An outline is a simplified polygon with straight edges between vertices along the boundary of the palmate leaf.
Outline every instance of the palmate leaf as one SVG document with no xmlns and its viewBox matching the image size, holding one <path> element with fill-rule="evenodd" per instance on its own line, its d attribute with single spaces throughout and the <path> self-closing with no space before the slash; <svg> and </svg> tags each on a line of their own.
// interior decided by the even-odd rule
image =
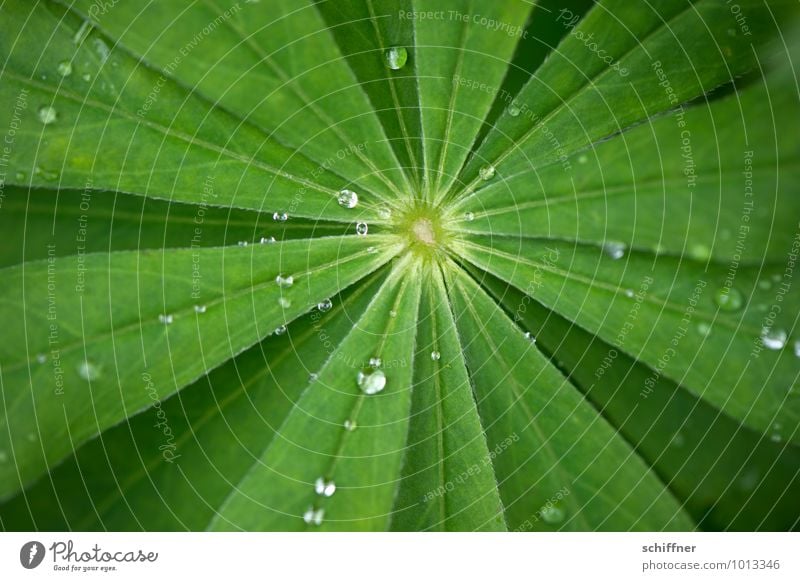
<svg viewBox="0 0 800 581">
<path fill-rule="evenodd" d="M 800 469 L 796 276 L 800 147 L 793 2 L 786 0 L 673 0 L 658 3 L 455 0 L 434 5 L 413 0 L 232 2 L 225 0 L 97 3 L 87 0 L 11 1 L 0 7 L 5 33 L 0 36 L 0 127 L 7 128 L 0 219 L 7 243 L 0 250 L 0 388 L 0 522 L 4 529 L 93 530 L 789 530 L 798 526 Z"/>
</svg>

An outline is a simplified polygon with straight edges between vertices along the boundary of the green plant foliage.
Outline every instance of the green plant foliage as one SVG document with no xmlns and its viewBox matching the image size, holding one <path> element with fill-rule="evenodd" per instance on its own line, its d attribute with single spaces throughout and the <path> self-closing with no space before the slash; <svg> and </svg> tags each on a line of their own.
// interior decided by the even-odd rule
<svg viewBox="0 0 800 581">
<path fill-rule="evenodd" d="M 794 530 L 800 522 L 800 273 L 800 105 L 796 69 L 800 56 L 794 0 L 666 0 L 650 4 L 612 0 L 449 0 L 433 4 L 415 0 L 192 0 L 165 2 L 98 2 L 94 0 L 13 0 L 0 6 L 0 127 L 5 139 L 0 154 L 0 324 L 0 526 L 5 530 L 338 530 L 395 531 Z"/>
</svg>

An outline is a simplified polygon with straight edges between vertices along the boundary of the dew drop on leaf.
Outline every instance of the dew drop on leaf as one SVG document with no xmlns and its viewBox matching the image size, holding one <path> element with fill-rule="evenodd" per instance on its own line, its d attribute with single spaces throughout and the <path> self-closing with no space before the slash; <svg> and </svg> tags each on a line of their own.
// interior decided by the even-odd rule
<svg viewBox="0 0 800 581">
<path fill-rule="evenodd" d="M 85 380 L 89 381 L 98 380 L 101 374 L 99 367 L 91 362 L 87 361 L 80 362 L 77 367 L 77 372 L 80 377 Z"/>
<path fill-rule="evenodd" d="M 275 237 L 271 236 L 269 237 L 263 237 L 259 239 L 260 244 L 272 244 L 276 242 L 276 241 Z"/>
<path fill-rule="evenodd" d="M 507 110 L 508 114 L 512 117 L 516 117 L 520 114 L 521 110 L 519 106 L 516 103 L 512 102 L 508 105 Z"/>
<path fill-rule="evenodd" d="M 288 220 L 288 216 L 287 213 L 283 212 L 275 212 L 273 215 L 273 220 L 279 222 L 284 222 Z"/>
<path fill-rule="evenodd" d="M 737 311 L 742 308 L 744 301 L 742 293 L 737 289 L 733 287 L 722 287 L 717 290 L 714 296 L 714 300 L 720 310 L 730 312 Z"/>
<path fill-rule="evenodd" d="M 58 116 L 55 108 L 51 106 L 41 106 L 38 110 L 37 115 L 40 122 L 45 125 L 49 125 L 55 122 Z"/>
<path fill-rule="evenodd" d="M 560 508 L 556 506 L 544 506 L 540 511 L 540 515 L 542 519 L 545 522 L 552 525 L 559 524 L 563 521 L 565 516 L 564 511 Z"/>
<path fill-rule="evenodd" d="M 199 314 L 202 314 L 206 312 L 207 308 L 205 305 L 195 305 L 194 307 L 194 311 Z"/>
<path fill-rule="evenodd" d="M 698 333 L 702 336 L 707 336 L 711 333 L 711 328 L 709 324 L 705 322 L 701 322 L 697 324 L 697 329 Z"/>
<path fill-rule="evenodd" d="M 369 361 L 369 366 L 373 368 L 377 368 L 381 367 L 382 363 L 382 362 L 381 358 L 377 357 L 371 357 Z"/>
<path fill-rule="evenodd" d="M 627 248 L 625 243 L 617 241 L 608 241 L 603 246 L 603 250 L 605 254 L 614 260 L 622 259 L 624 256 Z"/>
<path fill-rule="evenodd" d="M 711 251 L 708 246 L 701 244 L 693 244 L 689 249 L 689 255 L 692 259 L 700 261 L 707 261 L 711 255 Z"/>
<path fill-rule="evenodd" d="M 317 307 L 320 312 L 326 312 L 330 310 L 332 308 L 333 304 L 331 300 L 332 299 L 326 299 L 317 304 Z"/>
<path fill-rule="evenodd" d="M 469 222 L 473 221 L 475 217 L 473 212 L 466 212 L 464 215 L 464 220 L 468 222 Z"/>
<path fill-rule="evenodd" d="M 169 325 L 173 323 L 174 319 L 173 315 L 171 314 L 160 314 L 158 318 L 160 323 L 167 325 Z"/>
<path fill-rule="evenodd" d="M 357 379 L 357 383 L 362 392 L 368 395 L 372 395 L 378 393 L 384 389 L 386 384 L 386 376 L 382 370 L 369 368 L 369 369 L 358 372 Z"/>
<path fill-rule="evenodd" d="M 407 49 L 403 47 L 391 47 L 384 53 L 384 60 L 387 67 L 393 70 L 398 70 L 403 68 L 407 61 L 408 56 Z"/>
<path fill-rule="evenodd" d="M 0 451 L 0 463 L 4 463 L 7 462 L 8 458 L 8 456 L 6 452 L 4 451 Z"/>
<path fill-rule="evenodd" d="M 285 325 L 281 325 L 275 329 L 274 334 L 278 336 L 285 334 L 287 330 L 287 328 Z"/>
<path fill-rule="evenodd" d="M 392 214 L 391 209 L 387 207 L 381 207 L 378 211 L 379 217 L 384 220 L 388 220 L 391 218 Z"/>
<path fill-rule="evenodd" d="M 358 222 L 356 226 L 356 234 L 360 236 L 364 236 L 367 235 L 368 231 L 368 226 L 366 223 L 362 222 Z"/>
<path fill-rule="evenodd" d="M 357 428 L 357 425 L 355 421 L 349 419 L 344 422 L 343 426 L 344 426 L 345 430 L 352 432 L 353 431 Z"/>
<path fill-rule="evenodd" d="M 304 523 L 311 524 L 318 526 L 322 524 L 324 517 L 324 509 L 316 509 L 312 506 L 307 509 L 303 516 Z"/>
<path fill-rule="evenodd" d="M 71 75 L 73 68 L 71 62 L 66 60 L 60 62 L 57 66 L 57 71 L 59 75 L 63 77 L 67 77 Z"/>
<path fill-rule="evenodd" d="M 483 167 L 479 170 L 479 174 L 482 180 L 486 181 L 490 180 L 494 177 L 496 172 L 494 166 L 488 165 Z"/>
<path fill-rule="evenodd" d="M 278 286 L 283 288 L 287 288 L 292 286 L 294 282 L 292 275 L 286 276 L 285 277 L 281 274 L 276 276 L 275 282 Z"/>
<path fill-rule="evenodd" d="M 433 351 L 432 351 L 430 356 L 431 358 L 431 360 L 436 361 L 440 360 L 441 356 L 440 352 L 435 350 Z"/>
<path fill-rule="evenodd" d="M 285 309 L 291 307 L 291 300 L 285 297 L 280 297 L 278 300 L 279 305 L 283 308 Z"/>
<path fill-rule="evenodd" d="M 313 382 L 317 380 L 319 377 L 320 376 L 316 373 L 310 373 L 309 376 L 309 382 Z"/>
<path fill-rule="evenodd" d="M 530 332 L 525 332 L 524 335 L 525 339 L 532 343 L 536 343 L 536 337 Z"/>
<path fill-rule="evenodd" d="M 769 328 L 764 328 L 762 331 L 761 338 L 762 344 L 767 348 L 773 350 L 778 350 L 784 348 L 787 342 L 788 337 L 787 332 L 781 329 Z"/>
<path fill-rule="evenodd" d="M 239 241 L 238 244 L 239 246 L 244 247 L 248 246 L 248 242 L 246 241 Z"/>
<path fill-rule="evenodd" d="M 373 254 L 377 253 L 377 248 L 371 246 L 366 249 L 367 254 Z"/>
<path fill-rule="evenodd" d="M 793 348 L 794 353 L 796 357 L 800 358 L 800 339 L 798 339 L 794 341 Z"/>
<path fill-rule="evenodd" d="M 348 189 L 344 189 L 339 192 L 338 197 L 338 204 L 345 208 L 351 209 L 356 207 L 358 203 L 358 195 L 353 191 Z"/>
<path fill-rule="evenodd" d="M 51 171 L 36 165 L 34 169 L 35 176 L 36 175 L 47 181 L 56 181 L 59 177 L 59 173 L 55 171 Z"/>
<path fill-rule="evenodd" d="M 40 364 L 44 364 L 47 360 L 47 356 L 43 353 L 39 353 L 36 357 L 36 361 Z"/>
<path fill-rule="evenodd" d="M 315 485 L 315 491 L 318 495 L 326 497 L 330 497 L 334 494 L 336 490 L 336 486 L 333 480 L 327 480 L 321 477 L 316 480 Z"/>
</svg>

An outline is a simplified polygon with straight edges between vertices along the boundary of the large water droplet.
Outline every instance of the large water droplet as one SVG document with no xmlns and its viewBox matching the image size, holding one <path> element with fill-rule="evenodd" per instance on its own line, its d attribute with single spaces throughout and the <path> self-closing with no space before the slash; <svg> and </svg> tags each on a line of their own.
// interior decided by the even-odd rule
<svg viewBox="0 0 800 581">
<path fill-rule="evenodd" d="M 357 377 L 357 383 L 360 389 L 367 395 L 372 395 L 378 393 L 384 389 L 386 384 L 386 377 L 384 373 L 381 369 L 376 369 L 370 368 L 366 370 L 359 371 Z"/>
<path fill-rule="evenodd" d="M 547 523 L 553 525 L 563 522 L 565 516 L 564 511 L 560 508 L 556 506 L 544 506 L 540 511 L 540 515 L 542 519 Z"/>
<path fill-rule="evenodd" d="M 292 286 L 294 282 L 292 275 L 284 276 L 281 274 L 277 275 L 275 280 L 277 285 L 283 288 L 287 288 Z"/>
<path fill-rule="evenodd" d="M 762 330 L 761 339 L 762 343 L 767 349 L 776 350 L 782 349 L 786 345 L 788 338 L 787 332 L 781 329 L 771 328 L 765 328 Z"/>
<path fill-rule="evenodd" d="M 316 480 L 315 485 L 315 491 L 318 495 L 326 497 L 330 497 L 334 494 L 336 490 L 336 486 L 333 480 L 327 480 L 321 477 Z"/>
<path fill-rule="evenodd" d="M 617 241 L 608 241 L 603 246 L 603 250 L 605 254 L 614 260 L 621 259 L 625 254 L 627 247 L 625 243 Z"/>
<path fill-rule="evenodd" d="M 483 167 L 479 170 L 479 174 L 482 180 L 486 181 L 490 180 L 494 177 L 496 172 L 495 168 L 491 164 Z"/>
<path fill-rule="evenodd" d="M 49 125 L 53 123 L 57 120 L 58 115 L 56 109 L 51 106 L 41 106 L 38 110 L 37 115 L 40 122 L 45 125 Z"/>
<path fill-rule="evenodd" d="M 352 432 L 353 431 L 357 428 L 357 423 L 353 420 L 349 419 L 344 422 L 343 426 L 344 426 L 345 430 Z"/>
<path fill-rule="evenodd" d="M 360 236 L 363 236 L 367 235 L 368 231 L 368 224 L 367 224 L 363 222 L 358 222 L 356 225 L 356 234 Z"/>
<path fill-rule="evenodd" d="M 714 300 L 720 310 L 730 312 L 737 311 L 742 308 L 744 301 L 742 293 L 733 287 L 722 287 L 717 290 L 714 296 Z"/>
<path fill-rule="evenodd" d="M 406 48 L 402 47 L 391 47 L 385 52 L 384 57 L 385 63 L 387 67 L 393 70 L 398 70 L 404 67 L 407 61 L 408 55 Z"/>
<path fill-rule="evenodd" d="M 332 308 L 333 304 L 331 300 L 332 299 L 326 299 L 317 304 L 317 307 L 320 312 L 326 312 L 330 310 Z"/>
<path fill-rule="evenodd" d="M 345 208 L 351 209 L 356 207 L 358 203 L 358 195 L 353 191 L 348 189 L 344 189 L 339 192 L 338 198 L 338 204 Z"/>
<path fill-rule="evenodd" d="M 322 524 L 324 517 L 324 509 L 316 509 L 312 506 L 307 509 L 303 516 L 304 523 L 311 524 L 318 526 Z"/>
<path fill-rule="evenodd" d="M 59 75 L 63 77 L 67 77 L 71 75 L 73 68 L 71 62 L 66 60 L 60 62 L 57 66 L 57 71 Z"/>
<path fill-rule="evenodd" d="M 100 369 L 98 366 L 87 360 L 82 362 L 78 364 L 77 368 L 77 372 L 80 377 L 85 380 L 89 381 L 98 380 L 101 374 Z"/>
</svg>

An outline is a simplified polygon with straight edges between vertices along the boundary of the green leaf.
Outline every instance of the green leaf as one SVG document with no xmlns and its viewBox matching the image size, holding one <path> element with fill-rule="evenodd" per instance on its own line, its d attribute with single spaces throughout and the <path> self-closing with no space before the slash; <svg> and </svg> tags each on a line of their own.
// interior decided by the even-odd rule
<svg viewBox="0 0 800 581">
<path fill-rule="evenodd" d="M 0 277 L 0 319 L 5 322 L 5 340 L 0 349 L 0 375 L 3 387 L 3 426 L 0 449 L 13 450 L 13 458 L 0 466 L 0 494 L 5 495 L 28 483 L 86 439 L 150 404 L 150 397 L 144 386 L 152 384 L 160 399 L 172 394 L 384 263 L 398 250 L 388 241 L 374 253 L 367 250 L 368 242 L 360 237 L 344 237 L 245 247 L 101 254 L 54 258 L 6 269 Z M 278 284 L 277 277 L 292 277 L 293 285 Z"/>
<path fill-rule="evenodd" d="M 472 392 L 469 376 L 444 282 L 439 272 L 434 271 L 433 278 L 421 301 L 415 360 L 415 373 L 410 431 L 403 481 L 400 486 L 392 526 L 393 530 L 505 530 L 502 506 L 491 466 L 497 451 L 488 451 Z"/>
</svg>

